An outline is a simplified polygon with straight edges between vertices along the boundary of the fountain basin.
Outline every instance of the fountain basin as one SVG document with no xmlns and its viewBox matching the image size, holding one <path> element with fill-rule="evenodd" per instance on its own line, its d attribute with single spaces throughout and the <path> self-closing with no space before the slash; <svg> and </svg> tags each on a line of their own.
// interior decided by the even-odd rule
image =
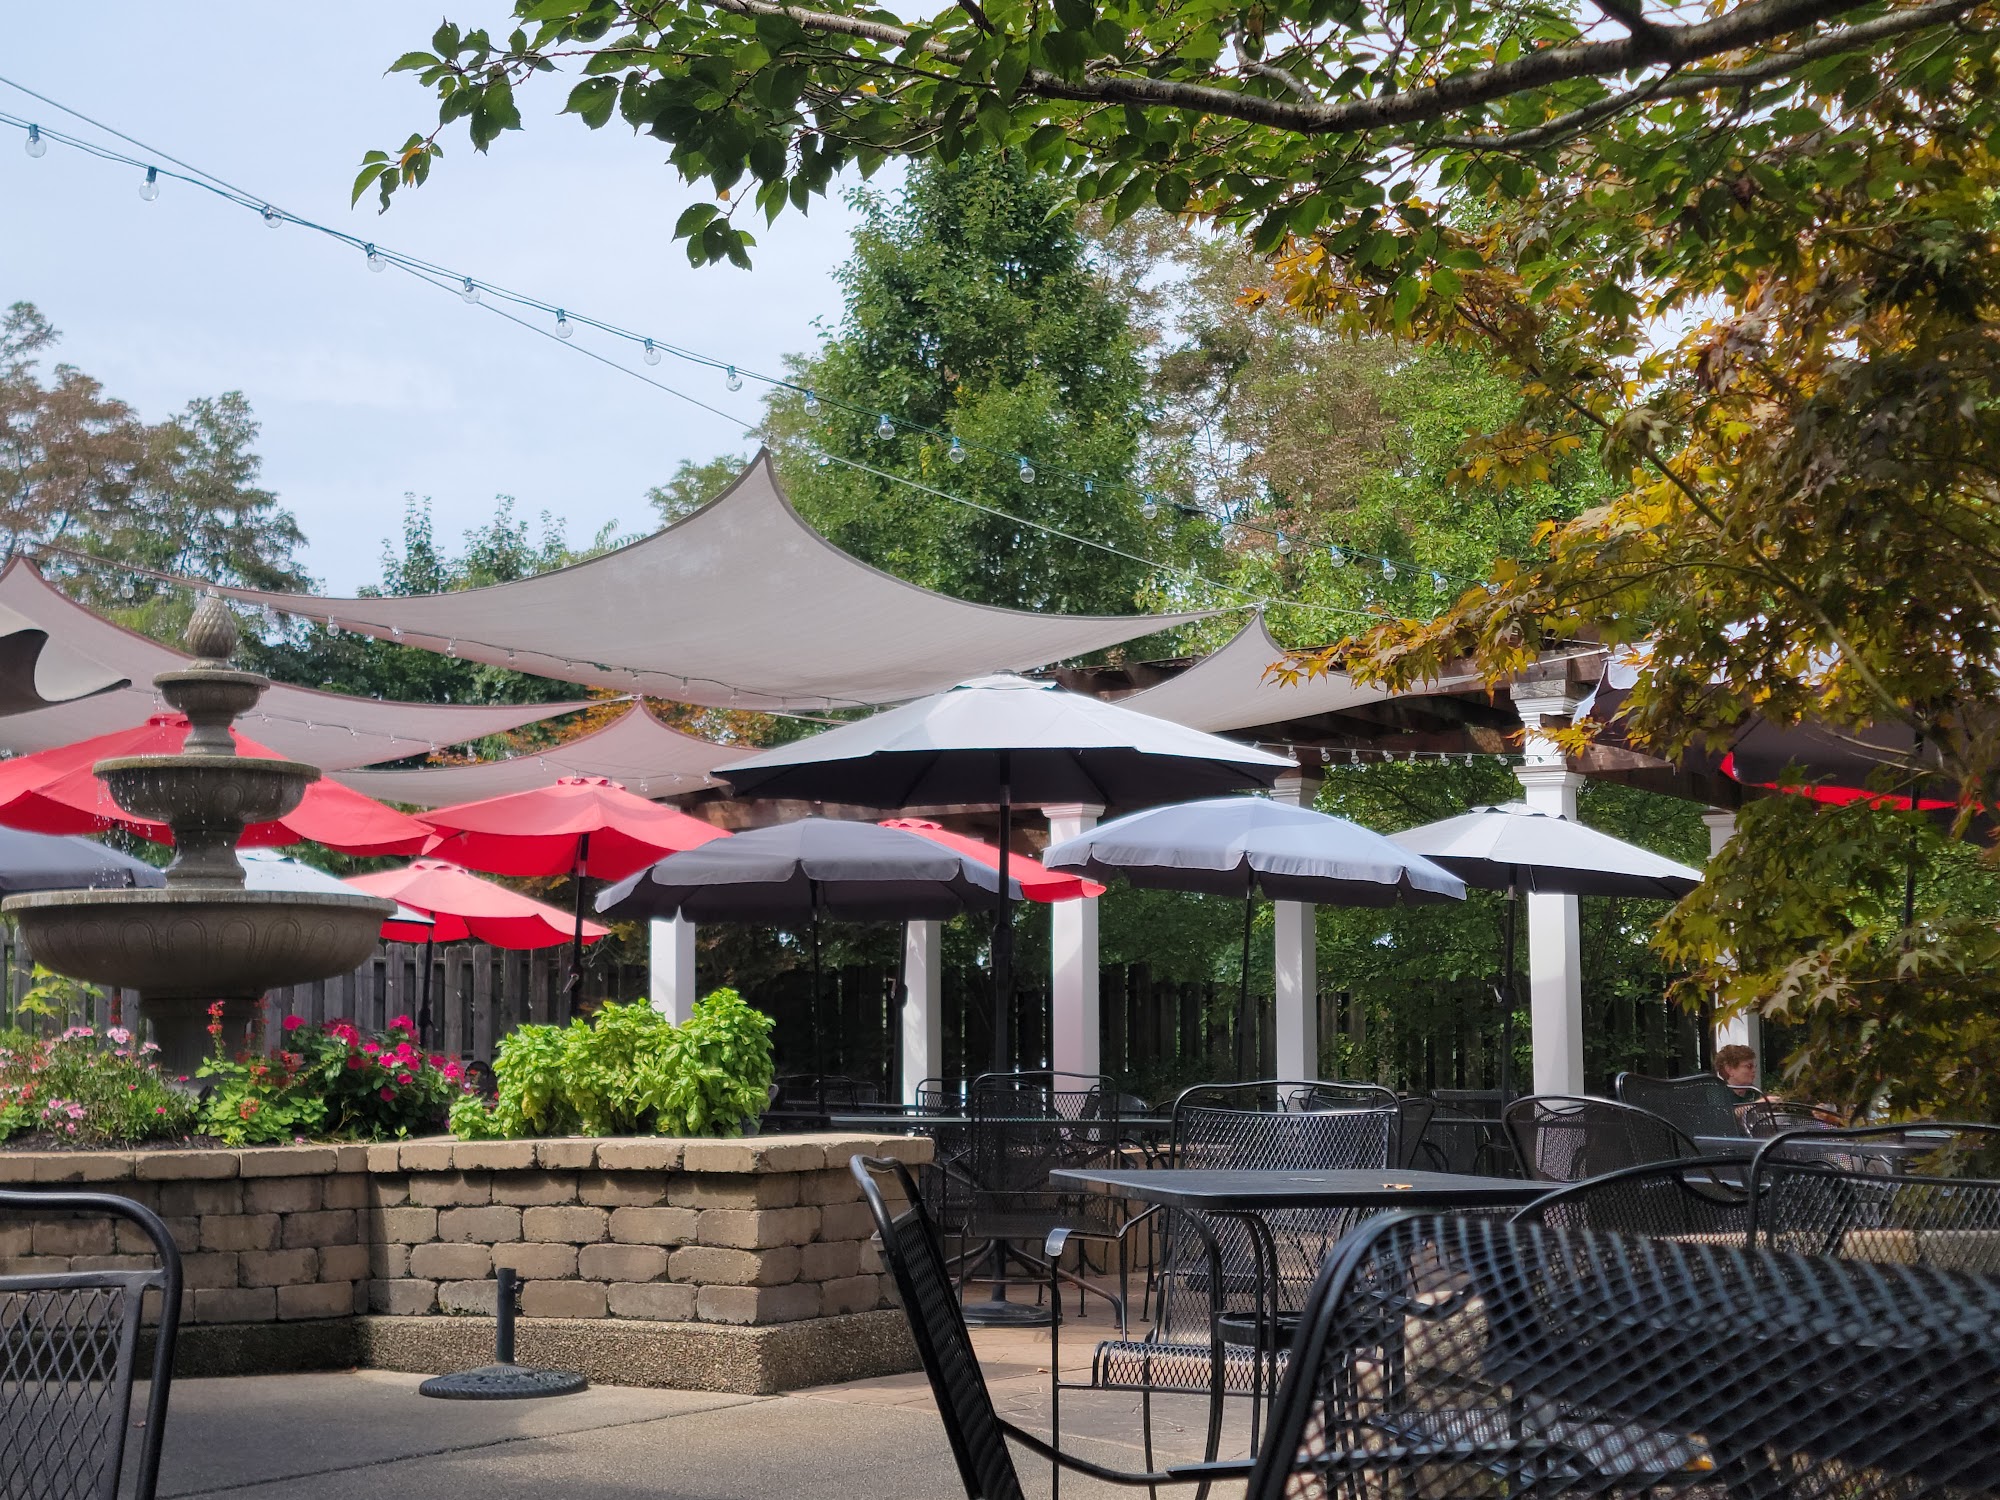
<svg viewBox="0 0 2000 1500">
<path fill-rule="evenodd" d="M 66 975 L 97 984 L 136 990 L 162 1050 L 162 1066 L 190 1074 L 207 1050 L 205 1009 L 221 999 L 231 1021 L 248 1020 L 255 1002 L 269 989 L 333 977 L 353 971 L 370 956 L 395 903 L 369 896 L 186 887 L 161 890 L 75 890 L 21 894 L 0 902 L 0 911 L 15 919 L 35 961 Z"/>
<path fill-rule="evenodd" d="M 240 826 L 273 820 L 295 809 L 309 784 L 319 779 L 319 769 L 303 763 L 232 755 L 178 753 L 171 755 L 123 757 L 98 762 L 92 769 L 106 784 L 117 804 L 128 812 L 166 824 L 191 817 L 202 822 L 231 821 Z"/>
</svg>

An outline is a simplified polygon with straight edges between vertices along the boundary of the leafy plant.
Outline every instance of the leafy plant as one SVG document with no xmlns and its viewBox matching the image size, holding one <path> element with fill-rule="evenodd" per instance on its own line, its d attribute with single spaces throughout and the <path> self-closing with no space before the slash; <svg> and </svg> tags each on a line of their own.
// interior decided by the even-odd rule
<svg viewBox="0 0 2000 1500">
<path fill-rule="evenodd" d="M 122 1027 L 73 1026 L 55 1037 L 39 1038 L 18 1031 L 0 1035 L 0 1141 L 15 1135 L 42 1132 L 84 1144 L 111 1144 L 179 1137 L 193 1129 L 196 1107 L 191 1097 L 173 1087 L 152 1062 L 153 1044 L 139 1043 Z"/>
<path fill-rule="evenodd" d="M 544 1025 L 519 1027 L 501 1042 L 494 1064 L 499 1095 L 490 1107 L 474 1094 L 452 1106 L 449 1128 L 462 1139 L 493 1139 L 560 1133 L 713 1135 L 736 1134 L 763 1110 L 773 1073 L 769 1018 L 746 1004 L 734 990 L 718 990 L 698 1003 L 688 1023 L 677 1027 L 642 1002 L 603 1005 L 593 1021 L 578 1020 L 563 1028 Z"/>
</svg>

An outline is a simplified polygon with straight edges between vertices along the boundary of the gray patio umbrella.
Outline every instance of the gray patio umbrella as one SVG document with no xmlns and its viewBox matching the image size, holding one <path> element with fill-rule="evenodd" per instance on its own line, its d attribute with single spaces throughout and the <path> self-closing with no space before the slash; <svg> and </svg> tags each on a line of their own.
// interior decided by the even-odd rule
<svg viewBox="0 0 2000 1500">
<path fill-rule="evenodd" d="M 1701 872 L 1571 820 L 1515 803 L 1484 807 L 1392 835 L 1393 842 L 1442 866 L 1475 887 L 1505 891 L 1509 902 L 1503 942 L 1501 1001 L 1503 1005 L 1502 1103 L 1510 1091 L 1511 1029 L 1515 1005 L 1516 904 L 1521 893 L 1678 899 L 1701 882 Z"/>
<path fill-rule="evenodd" d="M 997 673 L 717 769 L 738 795 L 841 802 L 888 810 L 917 806 L 997 803 L 1000 814 L 1000 877 L 1010 890 L 994 926 L 995 1064 L 1005 1068 L 1011 973 L 1011 882 L 1007 880 L 1014 803 L 1081 803 L 1133 807 L 1270 785 L 1296 765 L 1283 757 L 1018 675 Z"/>
<path fill-rule="evenodd" d="M 1103 880 L 1119 875 L 1135 886 L 1237 897 L 1244 899 L 1243 954 L 1236 1029 L 1240 1068 L 1247 1013 L 1248 972 L 1255 896 L 1321 904 L 1377 907 L 1464 899 L 1465 885 L 1457 876 L 1364 827 L 1344 819 L 1260 797 L 1231 796 L 1149 809 L 1112 821 L 1046 850 L 1042 864 Z"/>
<path fill-rule="evenodd" d="M 71 889 L 158 888 L 165 884 L 162 870 L 82 836 L 56 836 L 0 827 L 0 894 Z"/>
<path fill-rule="evenodd" d="M 1001 873 L 979 861 L 911 833 L 868 823 L 809 818 L 743 833 L 669 856 L 601 892 L 595 904 L 600 914 L 620 918 L 687 918 L 694 922 L 809 923 L 811 935 L 811 1018 L 814 1071 L 823 1077 L 819 1015 L 819 924 L 822 917 L 853 921 L 942 919 L 969 909 L 1001 908 Z"/>
</svg>

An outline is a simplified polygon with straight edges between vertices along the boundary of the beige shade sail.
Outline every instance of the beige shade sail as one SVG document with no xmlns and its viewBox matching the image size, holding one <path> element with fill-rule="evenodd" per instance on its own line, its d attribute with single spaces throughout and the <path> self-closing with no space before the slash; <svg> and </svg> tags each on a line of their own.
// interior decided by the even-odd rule
<svg viewBox="0 0 2000 1500">
<path fill-rule="evenodd" d="M 1388 689 L 1360 684 L 1338 672 L 1285 685 L 1269 675 L 1269 668 L 1286 658 L 1286 650 L 1271 636 L 1260 611 L 1228 643 L 1165 682 L 1119 699 L 1120 705 L 1211 733 L 1223 733 L 1347 710 L 1393 697 Z M 1437 685 L 1427 685 L 1425 691 L 1437 691 Z"/>
<path fill-rule="evenodd" d="M 629 790 L 647 798 L 680 795 L 719 785 L 711 771 L 754 753 L 751 748 L 725 746 L 682 733 L 658 722 L 643 706 L 635 704 L 623 715 L 595 731 L 536 752 L 475 764 L 402 770 L 352 770 L 339 773 L 338 780 L 376 800 L 430 808 L 508 795 L 545 786 L 564 776 L 602 776 L 622 784 Z"/>
<path fill-rule="evenodd" d="M 1027 669 L 1080 656 L 1208 615 L 1066 616 L 977 605 L 913 586 L 844 554 L 809 527 L 782 494 L 768 453 L 760 453 L 721 496 L 656 535 L 564 569 L 476 590 L 415 597 L 338 599 L 236 588 L 218 590 L 228 597 L 411 645 L 550 677 L 711 707 L 807 711 L 905 701 L 988 672 Z"/>
<path fill-rule="evenodd" d="M 107 620 L 64 596 L 27 561 L 17 558 L 0 571 L 0 632 L 15 616 L 61 645 L 61 654 L 48 664 L 54 678 L 45 705 L 0 720 L 0 749 L 22 755 L 133 727 L 165 707 L 150 685 L 155 674 L 185 668 L 191 657 Z M 330 771 L 408 757 L 436 747 L 463 743 L 590 707 L 589 701 L 495 705 L 456 705 L 383 701 L 278 684 L 238 724 L 247 735 L 286 756 Z M 6 640 L 0 640 L 0 690 L 10 680 Z"/>
<path fill-rule="evenodd" d="M 0 604 L 0 717 L 9 717 L 76 703 L 125 688 L 129 681 L 121 672 L 77 651 L 67 637 L 57 639 L 44 623 Z"/>
</svg>

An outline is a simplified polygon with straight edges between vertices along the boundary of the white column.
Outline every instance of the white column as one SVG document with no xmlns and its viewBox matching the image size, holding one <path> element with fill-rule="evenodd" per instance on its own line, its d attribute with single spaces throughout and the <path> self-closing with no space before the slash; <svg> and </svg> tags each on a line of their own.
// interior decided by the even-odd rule
<svg viewBox="0 0 2000 1500">
<path fill-rule="evenodd" d="M 1096 899 L 1087 897 L 1051 904 L 1052 1053 L 1051 1064 L 1054 1071 L 1093 1075 L 1101 1072 L 1099 931 Z M 1063 804 L 1044 807 L 1052 845 L 1078 836 L 1094 827 L 1104 807 L 1090 804 Z"/>
<path fill-rule="evenodd" d="M 1533 1089 L 1538 1093 L 1584 1094 L 1585 1088 L 1579 902 L 1575 895 L 1530 894 L 1527 898 L 1530 1008 Z M 1516 770 L 1527 804 L 1537 811 L 1575 820 L 1581 777 L 1567 770 L 1561 747 L 1543 731 L 1546 718 L 1569 719 L 1577 704 L 1566 682 L 1515 686 L 1512 697 L 1525 725 L 1525 763 Z"/>
<path fill-rule="evenodd" d="M 696 925 L 682 918 L 656 919 L 649 922 L 649 982 L 651 1007 L 675 1024 L 685 1023 L 690 1017 L 696 998 L 695 938 Z"/>
<path fill-rule="evenodd" d="M 1310 903 L 1277 900 L 1274 904 L 1274 973 L 1275 1077 L 1291 1080 L 1316 1080 L 1320 1072 L 1316 961 L 1316 907 Z M 1273 789 L 1273 799 L 1296 806 L 1312 807 L 1322 780 L 1316 768 L 1281 776 Z"/>
<path fill-rule="evenodd" d="M 1717 1019 L 1714 1035 L 1714 1046 L 1747 1045 L 1758 1053 L 1760 1079 L 1763 1061 L 1761 1023 L 1761 1015 L 1752 1010 Z M 1736 826 L 1736 813 L 1732 810 L 1711 808 L 1702 815 L 1709 834 L 1709 855 L 1711 859 L 1718 855 L 1734 834 Z"/>
<path fill-rule="evenodd" d="M 914 921 L 907 923 L 904 968 L 905 991 L 901 1019 L 901 1101 L 907 1105 L 917 1104 L 917 1086 L 926 1080 L 941 1078 L 943 1071 L 943 1021 L 941 1001 L 941 923 L 937 921 Z"/>
</svg>

